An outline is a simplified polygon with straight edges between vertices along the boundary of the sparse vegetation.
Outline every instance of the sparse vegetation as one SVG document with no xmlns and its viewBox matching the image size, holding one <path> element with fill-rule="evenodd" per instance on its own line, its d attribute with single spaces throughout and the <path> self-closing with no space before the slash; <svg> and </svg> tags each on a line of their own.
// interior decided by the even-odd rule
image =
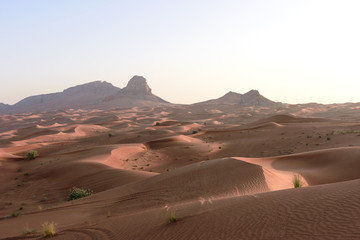
<svg viewBox="0 0 360 240">
<path fill-rule="evenodd" d="M 26 155 L 26 159 L 31 160 L 36 159 L 34 158 L 38 157 L 38 152 L 35 150 L 31 150 L 27 152 Z"/>
<path fill-rule="evenodd" d="M 114 135 L 112 133 L 108 133 L 108 137 L 113 137 Z"/>
<path fill-rule="evenodd" d="M 158 126 L 161 124 L 158 122 L 157 121 L 155 125 Z"/>
<path fill-rule="evenodd" d="M 166 223 L 173 223 L 177 221 L 177 219 L 176 214 L 172 211 L 171 210 L 166 220 Z"/>
<path fill-rule="evenodd" d="M 297 188 L 302 187 L 302 183 L 301 178 L 299 174 L 294 174 L 293 179 L 293 184 L 294 188 Z"/>
<path fill-rule="evenodd" d="M 27 226 L 26 228 L 25 226 L 23 233 L 26 235 L 34 233 L 38 230 L 34 229 L 32 229 Z"/>
<path fill-rule="evenodd" d="M 80 188 L 74 187 L 70 189 L 69 194 L 67 200 L 69 201 L 85 197 L 89 196 L 94 193 L 93 192 L 92 190 Z"/>
<path fill-rule="evenodd" d="M 20 214 L 20 212 L 13 212 L 11 215 L 11 217 L 15 218 L 13 217 L 18 217 Z"/>
<path fill-rule="evenodd" d="M 42 230 L 44 237 L 51 237 L 55 235 L 56 231 L 56 224 L 53 222 L 46 222 L 42 224 Z"/>
</svg>

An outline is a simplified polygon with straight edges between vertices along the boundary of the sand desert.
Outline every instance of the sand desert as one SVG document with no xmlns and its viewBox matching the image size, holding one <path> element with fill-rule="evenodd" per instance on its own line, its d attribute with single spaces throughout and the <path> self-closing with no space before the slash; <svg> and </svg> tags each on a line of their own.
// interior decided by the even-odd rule
<svg viewBox="0 0 360 240">
<path fill-rule="evenodd" d="M 228 104 L 222 98 L 220 103 L 212 101 L 199 104 L 181 105 L 141 106 L 124 109 L 65 109 L 0 115 L 0 217 L 0 239 L 44 239 L 42 225 L 46 222 L 55 223 L 56 233 L 51 239 L 282 239 L 360 239 L 360 105 L 355 103 L 325 105 L 317 104 L 273 104 L 244 106 Z M 73 186 L 93 191 L 90 196 L 68 201 L 69 191 Z M 34 160 L 24 157 L 31 150 L 36 150 L 39 154 Z M 294 188 L 293 177 L 298 175 L 301 187 Z"/>
</svg>

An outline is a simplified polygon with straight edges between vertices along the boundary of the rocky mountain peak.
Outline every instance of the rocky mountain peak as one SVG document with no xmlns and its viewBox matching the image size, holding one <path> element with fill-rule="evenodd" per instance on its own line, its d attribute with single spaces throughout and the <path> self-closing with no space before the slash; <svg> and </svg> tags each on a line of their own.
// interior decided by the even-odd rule
<svg viewBox="0 0 360 240">
<path fill-rule="evenodd" d="M 258 90 L 250 90 L 250 91 L 244 94 L 244 96 L 247 96 L 256 97 L 260 96 L 260 94 Z"/>
<path fill-rule="evenodd" d="M 127 95 L 150 95 L 151 93 L 151 89 L 148 85 L 146 80 L 144 77 L 135 75 L 135 76 L 130 79 L 126 87 L 122 89 L 122 93 L 126 94 Z"/>
</svg>

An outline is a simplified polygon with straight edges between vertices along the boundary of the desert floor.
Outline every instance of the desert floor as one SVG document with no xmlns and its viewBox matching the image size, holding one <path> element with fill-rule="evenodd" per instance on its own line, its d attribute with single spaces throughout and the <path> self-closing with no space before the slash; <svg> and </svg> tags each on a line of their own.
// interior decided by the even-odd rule
<svg viewBox="0 0 360 240">
<path fill-rule="evenodd" d="M 0 115 L 0 239 L 43 239 L 42 226 L 43 222 L 55 222 L 57 229 L 54 239 L 278 239 L 360 239 L 360 107 L 351 105 L 296 105 L 276 109 L 256 108 L 180 106 L 169 108 L 115 110 L 111 111 L 79 110 L 56 111 L 36 114 Z M 67 202 L 69 189 L 75 186 L 93 190 L 91 196 Z M 29 160 L 24 157 L 29 150 L 36 150 L 40 155 L 35 159 Z M 294 188 L 293 179 L 298 173 L 302 187 Z M 171 214 L 176 217 L 176 222 L 169 222 Z"/>
</svg>

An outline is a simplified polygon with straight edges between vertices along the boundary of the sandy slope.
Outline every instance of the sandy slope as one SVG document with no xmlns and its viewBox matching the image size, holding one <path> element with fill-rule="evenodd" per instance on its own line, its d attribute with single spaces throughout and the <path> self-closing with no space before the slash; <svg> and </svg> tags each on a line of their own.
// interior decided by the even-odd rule
<svg viewBox="0 0 360 240">
<path fill-rule="evenodd" d="M 357 122 L 358 116 L 345 120 L 339 118 L 329 109 L 311 110 L 315 117 L 309 118 L 283 114 L 285 110 L 247 107 L 242 109 L 183 107 L 170 108 L 116 110 L 110 111 L 98 111 L 74 110 L 45 113 L 1 116 L 0 150 L 0 217 L 0 239 L 41 239 L 41 224 L 47 221 L 55 221 L 59 230 L 53 239 L 269 239 L 360 239 L 360 170 L 360 126 Z M 70 202 L 66 201 L 68 191 L 73 185 L 94 191 L 92 196 Z M 303 188 L 294 189 L 292 182 L 294 174 L 301 174 Z M 37 150 L 41 156 L 33 160 L 23 159 L 26 152 L 33 149 Z M 176 223 L 166 223 L 171 212 L 177 216 Z M 24 228 L 37 230 L 33 233 L 24 236 Z M 296 107 L 292 112 L 301 115 L 301 111 Z M 303 110 L 304 116 L 308 116 L 310 110 Z"/>
</svg>

